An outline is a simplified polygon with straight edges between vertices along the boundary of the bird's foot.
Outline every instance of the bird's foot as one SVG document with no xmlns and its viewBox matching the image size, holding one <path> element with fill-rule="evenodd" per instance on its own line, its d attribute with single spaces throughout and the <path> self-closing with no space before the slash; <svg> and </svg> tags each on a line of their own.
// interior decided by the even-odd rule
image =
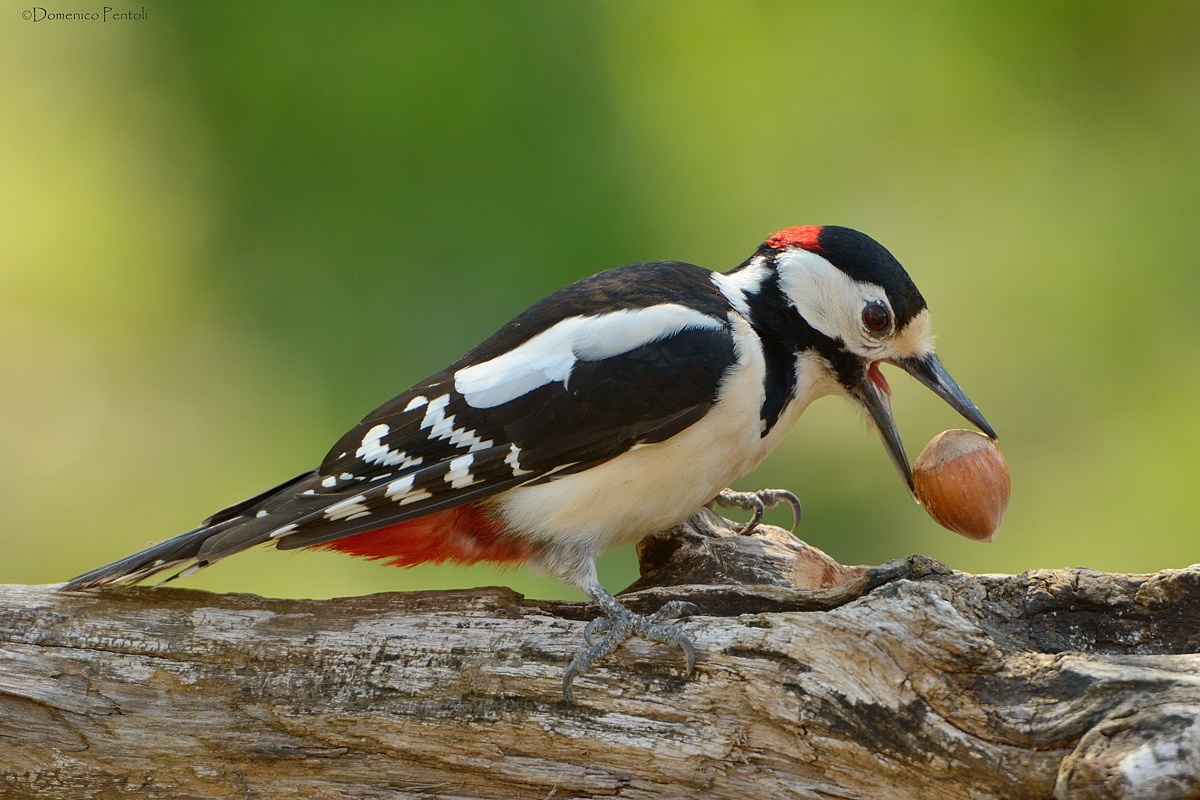
<svg viewBox="0 0 1200 800">
<path fill-rule="evenodd" d="M 606 615 L 591 621 L 583 631 L 588 645 L 575 656 L 564 674 L 563 691 L 566 700 L 573 705 L 572 684 L 574 679 L 587 672 L 595 662 L 611 653 L 629 638 L 636 636 L 644 639 L 678 647 L 683 651 L 685 662 L 684 679 L 690 677 L 693 671 L 696 657 L 694 642 L 681 630 L 665 621 L 699 614 L 699 608 L 690 602 L 674 601 L 668 602 L 651 615 L 643 616 L 631 612 L 606 592 L 592 595 Z"/>
<path fill-rule="evenodd" d="M 751 511 L 754 516 L 738 531 L 738 535 L 748 535 L 759 525 L 766 508 L 771 508 L 785 502 L 791 506 L 793 513 L 793 523 L 791 529 L 792 533 L 802 518 L 802 508 L 798 497 L 790 491 L 779 489 L 765 489 L 754 492 L 739 492 L 728 488 L 721 491 L 712 501 L 717 505 L 728 508 L 736 508 Z"/>
</svg>

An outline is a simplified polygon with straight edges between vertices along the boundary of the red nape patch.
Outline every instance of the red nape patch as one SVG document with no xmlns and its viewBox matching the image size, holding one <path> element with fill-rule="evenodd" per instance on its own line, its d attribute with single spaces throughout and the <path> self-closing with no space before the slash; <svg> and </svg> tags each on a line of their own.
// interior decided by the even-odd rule
<svg viewBox="0 0 1200 800">
<path fill-rule="evenodd" d="M 528 542 L 519 538 L 504 535 L 502 527 L 494 519 L 474 505 L 465 505 L 386 527 L 349 536 L 314 546 L 372 560 L 385 559 L 390 566 L 409 567 L 424 563 L 450 562 L 468 564 L 484 561 L 504 563 L 521 563 L 528 559 L 532 548 Z"/>
<path fill-rule="evenodd" d="M 790 247 L 797 247 L 811 251 L 820 251 L 819 238 L 822 226 L 795 226 L 778 231 L 767 238 L 766 244 L 772 248 L 783 249 Z"/>
</svg>

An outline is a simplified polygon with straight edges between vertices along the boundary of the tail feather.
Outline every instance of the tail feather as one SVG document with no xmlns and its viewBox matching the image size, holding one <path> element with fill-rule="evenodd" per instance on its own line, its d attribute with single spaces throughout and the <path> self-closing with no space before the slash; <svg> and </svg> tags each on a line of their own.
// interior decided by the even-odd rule
<svg viewBox="0 0 1200 800">
<path fill-rule="evenodd" d="M 232 519 L 213 525 L 205 525 L 186 532 L 107 565 L 94 569 L 75 578 L 63 585 L 62 590 L 77 590 L 109 585 L 132 585 L 156 574 L 193 563 L 202 565 L 197 559 L 204 541 L 240 520 Z"/>
<path fill-rule="evenodd" d="M 369 480 L 352 476 L 330 476 L 317 472 L 305 473 L 263 493 L 214 514 L 192 530 L 74 578 L 61 588 L 70 590 L 135 584 L 163 572 L 171 573 L 166 581 L 186 576 L 225 557 L 265 543 L 283 549 L 320 546 L 385 528 L 386 533 L 329 548 L 406 565 L 429 560 L 470 562 L 478 560 L 521 561 L 528 556 L 528 547 L 503 534 L 479 510 L 455 512 L 538 475 L 511 465 L 511 446 L 497 446 L 471 453 L 466 486 L 456 485 L 463 476 L 450 473 L 455 461 L 436 462 L 401 474 L 386 473 Z M 425 522 L 413 525 L 404 524 L 427 517 Z"/>
<path fill-rule="evenodd" d="M 320 481 L 320 476 L 310 472 L 302 474 L 274 488 L 220 511 L 203 521 L 200 526 L 107 565 L 94 569 L 75 578 L 63 585 L 62 590 L 77 590 L 111 585 L 126 586 L 138 583 L 160 573 L 176 570 L 164 582 L 188 575 L 224 557 L 268 541 L 270 532 L 291 518 L 291 514 L 309 513 L 311 506 L 320 507 L 324 501 L 319 497 L 296 493 L 301 487 Z M 281 517 L 273 517 L 264 508 L 276 505 L 286 508 Z"/>
</svg>

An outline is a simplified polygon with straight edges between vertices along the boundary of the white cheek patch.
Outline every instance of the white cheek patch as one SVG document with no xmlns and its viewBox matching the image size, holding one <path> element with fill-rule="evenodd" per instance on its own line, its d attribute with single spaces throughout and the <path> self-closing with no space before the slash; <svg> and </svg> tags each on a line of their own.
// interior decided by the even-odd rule
<svg viewBox="0 0 1200 800">
<path fill-rule="evenodd" d="M 600 315 L 573 317 L 564 319 L 510 351 L 487 361 L 460 369 L 454 376 L 455 388 L 473 408 L 490 408 L 504 404 L 552 382 L 568 383 L 573 366 L 580 361 L 598 361 L 623 354 L 687 329 L 721 329 L 724 321 L 676 304 L 665 304 L 646 308 L 623 310 Z"/>
<path fill-rule="evenodd" d="M 857 282 L 824 258 L 810 251 L 796 250 L 781 254 L 779 261 L 780 286 L 809 324 L 830 338 L 839 339 L 851 347 L 862 341 L 861 311 L 870 301 L 880 301 L 891 310 L 885 290 L 876 284 Z"/>
<path fill-rule="evenodd" d="M 843 342 L 848 349 L 866 358 L 880 359 L 893 356 L 932 352 L 932 336 L 927 309 L 923 309 L 902 329 L 889 338 L 875 339 L 863 331 L 862 310 L 870 302 L 880 302 L 894 315 L 885 290 L 876 284 L 855 281 L 821 256 L 807 251 L 791 251 L 780 256 L 779 267 L 781 287 L 805 319 L 817 330 L 829 337 Z"/>
</svg>

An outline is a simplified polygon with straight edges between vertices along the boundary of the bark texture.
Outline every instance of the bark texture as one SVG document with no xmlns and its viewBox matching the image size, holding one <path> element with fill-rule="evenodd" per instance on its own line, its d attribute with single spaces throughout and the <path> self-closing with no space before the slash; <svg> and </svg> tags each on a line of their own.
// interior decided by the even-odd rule
<svg viewBox="0 0 1200 800">
<path fill-rule="evenodd" d="M 775 528 L 740 538 L 719 518 L 705 512 L 683 529 L 643 543 L 644 578 L 622 600 L 644 613 L 673 598 L 694 602 L 702 614 L 681 622 L 699 648 L 697 675 L 684 682 L 679 653 L 634 639 L 575 683 L 576 707 L 563 701 L 560 679 L 594 611 L 583 604 L 527 600 L 507 589 L 378 595 L 325 601 L 294 601 L 169 589 L 60 593 L 51 586 L 0 586 L 0 796 L 16 798 L 872 798 L 1199 798 L 1200 774 L 1200 566 L 1143 576 L 1051 569 L 1014 576 L 960 574 L 921 556 L 875 568 L 844 567 Z"/>
</svg>

